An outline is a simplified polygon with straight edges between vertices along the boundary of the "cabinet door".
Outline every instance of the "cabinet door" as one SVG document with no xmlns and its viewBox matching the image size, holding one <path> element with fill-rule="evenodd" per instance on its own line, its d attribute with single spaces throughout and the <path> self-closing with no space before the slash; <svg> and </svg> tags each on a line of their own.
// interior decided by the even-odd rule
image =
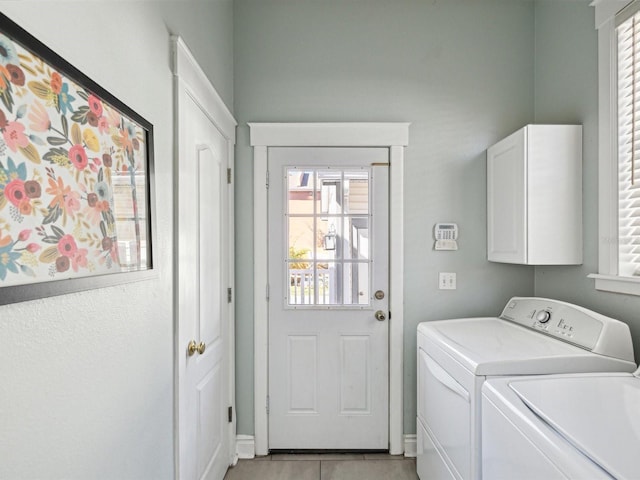
<svg viewBox="0 0 640 480">
<path fill-rule="evenodd" d="M 527 246 L 526 223 L 527 219 L 526 188 L 526 158 L 527 132 L 524 127 L 488 149 L 487 154 L 487 196 L 488 218 L 488 261 L 511 263 L 527 263 Z"/>
<path fill-rule="evenodd" d="M 535 265 L 582 264 L 582 130 L 580 126 L 570 125 L 529 125 L 527 129 L 528 153 L 527 183 L 528 187 L 528 240 L 528 264 Z"/>
</svg>

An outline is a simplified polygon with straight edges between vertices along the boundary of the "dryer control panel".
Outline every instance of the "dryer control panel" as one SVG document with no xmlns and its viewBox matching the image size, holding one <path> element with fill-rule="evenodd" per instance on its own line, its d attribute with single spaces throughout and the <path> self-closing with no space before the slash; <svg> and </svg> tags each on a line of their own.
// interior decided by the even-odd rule
<svg viewBox="0 0 640 480">
<path fill-rule="evenodd" d="M 507 303 L 500 317 L 525 327 L 554 337 L 558 339 L 581 347 L 593 352 L 633 361 L 634 357 L 628 326 L 622 322 L 581 307 L 560 301 L 535 297 L 514 297 Z"/>
</svg>

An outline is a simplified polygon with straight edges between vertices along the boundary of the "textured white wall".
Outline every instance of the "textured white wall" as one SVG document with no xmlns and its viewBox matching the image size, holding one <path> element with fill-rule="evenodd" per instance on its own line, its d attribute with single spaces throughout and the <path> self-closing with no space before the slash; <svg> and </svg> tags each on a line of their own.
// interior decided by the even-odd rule
<svg viewBox="0 0 640 480">
<path fill-rule="evenodd" d="M 0 307 L 0 478 L 5 479 L 164 479 L 173 478 L 173 333 L 172 294 L 173 122 L 169 32 L 182 34 L 230 108 L 233 104 L 232 0 L 215 0 L 207 2 L 80 2 L 28 2 L 0 1 L 1 11 L 155 125 L 155 147 L 157 246 L 157 276 L 154 280 Z"/>
</svg>

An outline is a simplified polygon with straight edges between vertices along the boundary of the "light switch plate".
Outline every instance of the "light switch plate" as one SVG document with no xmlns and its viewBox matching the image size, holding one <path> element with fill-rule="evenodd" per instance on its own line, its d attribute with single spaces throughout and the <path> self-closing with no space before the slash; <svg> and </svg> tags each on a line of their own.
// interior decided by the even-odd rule
<svg viewBox="0 0 640 480">
<path fill-rule="evenodd" d="M 439 289 L 447 289 L 456 290 L 456 273 L 448 272 L 439 272 Z"/>
</svg>

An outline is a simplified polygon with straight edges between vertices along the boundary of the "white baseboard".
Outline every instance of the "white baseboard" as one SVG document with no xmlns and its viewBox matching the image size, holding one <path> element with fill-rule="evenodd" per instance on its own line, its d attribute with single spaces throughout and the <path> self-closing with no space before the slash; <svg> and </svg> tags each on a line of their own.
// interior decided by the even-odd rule
<svg viewBox="0 0 640 480">
<path fill-rule="evenodd" d="M 242 459 L 251 459 L 255 458 L 255 439 L 253 435 L 236 435 L 236 450 L 237 458 Z M 416 434 L 406 434 L 403 436 L 404 444 L 404 457 L 417 457 L 417 438 Z"/>
<path fill-rule="evenodd" d="M 417 457 L 417 434 L 406 434 L 403 436 L 404 442 L 404 457 Z"/>
<path fill-rule="evenodd" d="M 255 458 L 255 439 L 253 435 L 240 435 L 240 434 L 236 436 L 236 452 L 239 459 L 251 459 Z"/>
</svg>

